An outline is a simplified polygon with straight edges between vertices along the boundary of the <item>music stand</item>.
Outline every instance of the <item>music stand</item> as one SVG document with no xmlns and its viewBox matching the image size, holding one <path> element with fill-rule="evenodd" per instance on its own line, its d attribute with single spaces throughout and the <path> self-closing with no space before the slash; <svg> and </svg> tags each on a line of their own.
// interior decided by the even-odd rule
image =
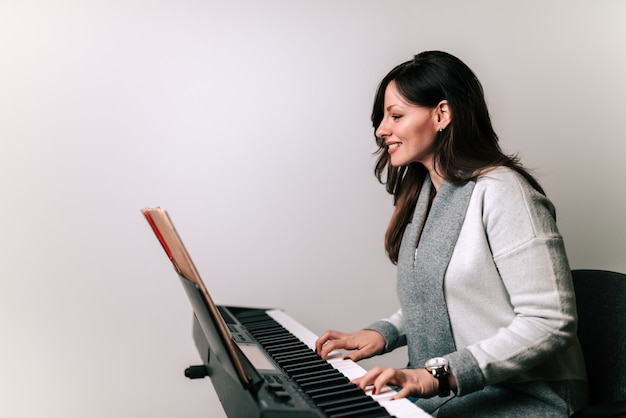
<svg viewBox="0 0 626 418">
<path fill-rule="evenodd" d="M 222 403 L 225 404 L 224 397 L 236 397 L 241 390 L 255 392 L 263 384 L 263 379 L 255 368 L 234 342 L 230 331 L 225 321 L 211 297 L 172 222 L 166 210 L 161 208 L 146 208 L 141 210 L 178 274 L 184 289 L 192 305 L 194 315 L 193 334 L 204 364 L 200 366 L 193 366 L 184 371 L 188 378 L 194 378 L 210 376 Z"/>
</svg>

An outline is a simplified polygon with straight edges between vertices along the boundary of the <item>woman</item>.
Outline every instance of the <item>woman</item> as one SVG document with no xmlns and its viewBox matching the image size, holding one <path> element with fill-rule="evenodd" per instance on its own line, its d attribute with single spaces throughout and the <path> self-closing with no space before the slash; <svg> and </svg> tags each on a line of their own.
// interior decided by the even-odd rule
<svg viewBox="0 0 626 418">
<path fill-rule="evenodd" d="M 371 115 L 380 152 L 374 172 L 394 197 L 395 209 L 385 237 L 385 247 L 391 261 L 398 266 L 397 289 L 401 309 L 390 317 L 352 334 L 327 330 L 316 342 L 316 351 L 324 358 L 335 349 L 355 350 L 345 356 L 355 361 L 408 345 L 409 366 L 405 369 L 376 367 L 354 382 L 362 388 L 373 385 L 374 394 L 387 384 L 401 387 L 395 398 L 414 396 L 421 408 L 440 417 L 473 416 L 522 417 L 568 416 L 586 404 L 586 373 L 576 333 L 577 317 L 571 274 L 562 240 L 556 226 L 554 208 L 535 179 L 513 158 L 502 153 L 493 130 L 480 81 L 462 61 L 444 52 L 427 51 L 393 69 L 380 83 Z"/>
</svg>

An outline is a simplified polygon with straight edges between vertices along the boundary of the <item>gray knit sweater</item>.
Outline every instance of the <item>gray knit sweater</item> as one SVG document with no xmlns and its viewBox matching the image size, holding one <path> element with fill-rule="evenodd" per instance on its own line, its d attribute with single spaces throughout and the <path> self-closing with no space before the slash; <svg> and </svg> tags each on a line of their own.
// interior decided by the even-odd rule
<svg viewBox="0 0 626 418">
<path fill-rule="evenodd" d="M 401 309 L 390 317 L 376 322 L 367 328 L 382 332 L 387 342 L 385 352 L 407 343 L 411 367 L 422 367 L 425 359 L 441 355 L 448 359 L 458 384 L 456 396 L 461 397 L 502 382 L 561 381 L 584 381 L 586 377 L 581 351 L 576 336 L 576 309 L 571 274 L 561 236 L 557 230 L 553 206 L 546 197 L 534 190 L 522 176 L 508 168 L 500 167 L 481 176 L 470 191 L 466 203 L 455 201 L 462 199 L 453 194 L 448 198 L 440 195 L 446 183 L 440 188 L 424 227 L 419 200 L 413 222 L 407 226 L 398 262 L 398 293 Z M 430 245 L 430 241 L 452 240 L 449 260 L 434 260 L 429 263 L 443 263 L 439 299 L 436 290 L 417 295 L 420 280 L 432 280 L 424 271 L 429 264 L 428 249 L 440 247 Z M 449 234 L 446 230 L 449 226 L 436 223 L 437 204 L 444 208 L 458 206 L 462 215 L 457 233 Z M 429 335 L 452 340 L 439 345 L 425 342 Z M 415 237 L 420 232 L 419 247 L 424 246 L 422 261 L 417 255 Z M 438 309 L 425 309 L 423 305 L 440 300 Z M 428 177 L 423 188 L 432 186 Z M 581 394 L 579 402 L 584 404 L 585 396 Z M 569 405 L 572 411 L 582 405 Z"/>
</svg>

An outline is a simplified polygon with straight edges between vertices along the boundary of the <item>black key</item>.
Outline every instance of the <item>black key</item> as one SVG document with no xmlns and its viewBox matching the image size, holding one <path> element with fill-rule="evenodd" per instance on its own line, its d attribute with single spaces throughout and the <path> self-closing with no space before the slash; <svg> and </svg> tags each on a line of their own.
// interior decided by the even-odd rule
<svg viewBox="0 0 626 418">
<path fill-rule="evenodd" d="M 326 370 L 304 371 L 299 372 L 295 374 L 290 375 L 297 383 L 306 379 L 328 377 L 334 375 L 340 375 L 342 374 L 335 369 L 331 368 Z"/>
<path fill-rule="evenodd" d="M 328 414 L 329 418 L 351 418 L 349 417 L 358 418 L 386 418 L 390 417 L 389 413 L 385 409 L 379 405 L 376 406 L 359 408 L 349 411 L 342 412 L 334 414 Z"/>
<path fill-rule="evenodd" d="M 319 389 L 315 389 L 306 393 L 314 400 L 314 402 L 317 404 L 336 399 L 346 399 L 350 397 L 365 396 L 363 391 L 354 384 L 347 384 L 349 385 L 344 385 L 327 388 Z"/>
<path fill-rule="evenodd" d="M 327 405 L 324 408 L 324 412 L 330 415 L 348 412 L 363 408 L 369 408 L 373 406 L 380 407 L 380 405 L 370 397 L 366 396 L 359 399 L 349 403 L 345 403 L 340 405 L 335 406 Z"/>
<path fill-rule="evenodd" d="M 306 392 L 313 389 L 339 385 L 344 384 L 349 384 L 349 379 L 342 375 L 334 375 L 330 377 L 322 379 L 311 379 L 304 381 L 300 381 L 298 382 L 301 388 Z"/>
</svg>

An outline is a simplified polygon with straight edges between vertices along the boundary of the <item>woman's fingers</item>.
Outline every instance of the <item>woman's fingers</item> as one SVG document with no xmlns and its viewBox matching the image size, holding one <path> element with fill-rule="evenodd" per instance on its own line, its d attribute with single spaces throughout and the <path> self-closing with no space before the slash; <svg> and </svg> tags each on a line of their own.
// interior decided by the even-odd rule
<svg viewBox="0 0 626 418">
<path fill-rule="evenodd" d="M 361 359 L 370 357 L 383 351 L 385 344 L 385 339 L 380 333 L 370 330 L 363 330 L 352 333 L 345 333 L 332 330 L 328 330 L 321 335 L 317 340 L 315 344 L 316 351 L 322 358 L 326 358 L 334 350 L 342 349 L 347 350 L 355 350 L 345 356 L 345 358 L 357 361 Z"/>
<path fill-rule="evenodd" d="M 321 335 L 316 341 L 315 346 L 315 352 L 323 358 L 327 358 L 328 354 L 334 350 L 339 349 L 349 349 L 346 347 L 347 341 L 344 333 L 332 330 L 328 330 Z"/>
<path fill-rule="evenodd" d="M 373 386 L 372 390 L 372 394 L 380 393 L 383 387 L 388 384 L 398 384 L 397 375 L 398 371 L 397 369 L 378 366 L 368 371 L 366 374 L 359 378 L 353 380 L 353 383 L 357 384 L 360 388 L 364 390 L 369 386 Z"/>
<path fill-rule="evenodd" d="M 393 385 L 401 388 L 391 399 L 398 399 L 413 396 L 428 398 L 437 394 L 438 390 L 437 380 L 424 369 L 398 369 L 378 366 L 373 368 L 360 378 L 352 380 L 356 384 L 363 390 L 372 385 L 372 394 L 377 394 L 381 392 L 385 385 Z"/>
</svg>

